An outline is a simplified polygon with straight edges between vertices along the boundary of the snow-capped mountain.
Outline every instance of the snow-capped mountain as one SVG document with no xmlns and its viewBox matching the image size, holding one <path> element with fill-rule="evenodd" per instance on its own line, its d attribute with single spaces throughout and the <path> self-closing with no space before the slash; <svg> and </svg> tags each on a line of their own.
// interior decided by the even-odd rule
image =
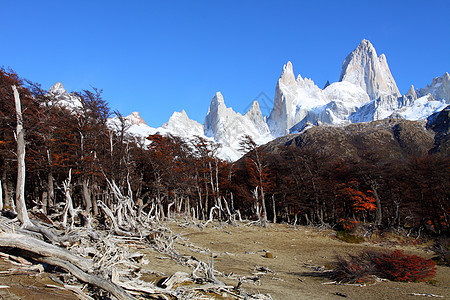
<svg viewBox="0 0 450 300">
<path fill-rule="evenodd" d="M 125 117 L 115 116 L 107 120 L 107 126 L 111 129 L 117 132 L 121 132 L 123 128 L 128 139 L 133 139 L 142 145 L 148 145 L 148 141 L 145 139 L 150 135 L 155 134 L 159 132 L 158 129 L 148 126 L 144 120 L 140 117 L 139 112 L 132 112 L 131 114 Z"/>
<path fill-rule="evenodd" d="M 296 81 L 292 65 L 289 61 L 284 67 L 276 88 L 274 106 L 267 123 L 274 137 L 297 132 L 303 129 L 305 124 L 321 122 L 334 125 L 379 120 L 392 116 L 405 118 L 410 120 L 421 119 L 443 108 L 445 103 L 444 99 L 449 99 L 448 92 L 448 73 L 440 78 L 435 78 L 432 84 L 425 89 L 416 92 L 413 87 L 402 97 L 390 72 L 385 55 L 377 56 L 376 50 L 369 41 L 363 40 L 356 49 L 349 54 L 344 61 L 341 72 L 340 81 L 327 86 L 322 90 L 310 79 L 302 79 L 300 74 Z M 440 97 L 436 100 L 425 96 L 433 92 Z"/>
<path fill-rule="evenodd" d="M 425 119 L 432 114 L 443 110 L 450 101 L 450 77 L 448 73 L 434 79 L 426 88 L 416 90 L 413 85 L 405 95 L 401 95 L 391 73 L 384 54 L 377 56 L 376 50 L 369 41 L 364 40 L 344 59 L 339 82 L 329 83 L 322 90 L 310 79 L 295 75 L 292 63 L 288 62 L 284 65 L 276 86 L 274 104 L 272 111 L 267 119 L 262 114 L 258 102 L 254 101 L 249 111 L 243 115 L 226 106 L 223 95 L 218 91 L 212 99 L 203 125 L 189 118 L 185 111 L 174 112 L 167 123 L 158 128 L 152 128 L 135 112 L 121 119 L 117 116 L 108 120 L 108 125 L 115 130 L 125 127 L 129 137 L 139 141 L 144 145 L 149 142 L 144 138 L 152 134 L 171 134 L 188 139 L 198 136 L 221 144 L 217 154 L 220 158 L 232 161 L 236 160 L 243 154 L 239 150 L 239 143 L 244 135 L 250 135 L 258 145 L 266 143 L 277 137 L 296 132 L 303 131 L 307 128 L 324 123 L 339 126 L 351 123 L 365 122 L 389 118 L 401 118 L 411 120 Z M 65 91 L 62 84 L 58 82 L 48 91 L 57 98 L 59 104 L 74 107 L 81 106 L 80 100 Z"/>
<path fill-rule="evenodd" d="M 212 138 L 217 142 L 221 144 L 223 148 L 227 148 L 222 153 L 232 159 L 237 159 L 243 154 L 239 152 L 239 143 L 244 135 L 249 135 L 259 144 L 267 142 L 273 139 L 260 111 L 259 104 L 254 102 L 249 112 L 244 115 L 234 112 L 231 107 L 226 107 L 223 96 L 219 91 L 212 99 L 204 124 L 204 132 L 206 136 Z"/>
<path fill-rule="evenodd" d="M 444 100 L 447 102 L 445 103 L 450 103 L 450 76 L 448 72 L 441 77 L 437 77 L 433 79 L 432 83 L 423 89 L 418 90 L 417 93 L 420 97 L 424 96 L 427 94 L 431 94 L 435 100 Z"/>
<path fill-rule="evenodd" d="M 401 96 L 393 77 L 388 66 L 386 56 L 383 54 L 378 57 L 375 49 L 369 41 L 364 39 L 345 59 L 343 64 L 339 81 L 345 81 L 350 82 L 362 88 L 367 93 L 371 100 L 375 100 L 381 96 L 388 96 L 393 95 L 398 97 Z"/>
<path fill-rule="evenodd" d="M 412 120 L 420 120 L 428 118 L 431 115 L 444 109 L 448 105 L 441 101 L 435 101 L 431 94 L 427 94 L 427 95 L 419 98 L 412 102 L 411 105 L 405 106 L 398 110 L 393 113 L 392 117 L 399 117 L 403 119 Z"/>
<path fill-rule="evenodd" d="M 57 99 L 57 103 L 55 104 L 62 106 L 72 108 L 81 108 L 82 104 L 79 98 L 69 94 L 64 88 L 62 83 L 58 82 L 57 82 L 48 90 L 49 94 L 53 96 Z"/>
<path fill-rule="evenodd" d="M 307 78 L 303 79 L 299 74 L 296 80 L 295 77 L 292 63 L 289 61 L 283 68 L 280 78 L 278 80 L 275 92 L 274 107 L 268 119 L 268 125 L 273 135 L 277 137 L 287 134 L 291 128 L 306 117 L 309 112 L 318 107 L 325 105 L 327 102 L 323 95 L 322 91 L 312 80 Z"/>
<path fill-rule="evenodd" d="M 350 82 L 345 81 L 341 82 L 336 82 L 327 86 L 324 90 L 320 89 L 312 80 L 307 78 L 304 79 L 299 75 L 295 81 L 292 63 L 288 62 L 284 67 L 276 88 L 274 107 L 268 119 L 268 124 L 272 134 L 277 137 L 290 133 L 295 132 L 302 128 L 306 122 L 315 123 L 319 121 L 331 124 L 343 124 L 351 122 L 348 117 L 367 102 L 370 102 L 370 98 L 362 88 Z"/>
<path fill-rule="evenodd" d="M 164 130 L 162 131 L 168 132 L 174 135 L 186 138 L 197 136 L 204 136 L 204 130 L 202 125 L 196 121 L 190 119 L 187 114 L 183 109 L 181 112 L 174 112 L 167 123 L 163 124 L 160 128 Z"/>
</svg>

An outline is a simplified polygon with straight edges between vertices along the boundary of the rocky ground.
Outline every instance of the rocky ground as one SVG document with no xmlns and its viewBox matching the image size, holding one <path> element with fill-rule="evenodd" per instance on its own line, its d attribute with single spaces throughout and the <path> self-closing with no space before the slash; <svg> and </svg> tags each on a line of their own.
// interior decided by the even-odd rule
<svg viewBox="0 0 450 300">
<path fill-rule="evenodd" d="M 425 245 L 416 245 L 402 243 L 397 240 L 380 240 L 358 244 L 350 244 L 337 240 L 333 231 L 302 227 L 293 228 L 287 225 L 270 225 L 266 228 L 241 225 L 237 226 L 223 225 L 218 223 L 210 224 L 204 229 L 192 224 L 172 222 L 167 224 L 178 237 L 175 241 L 175 248 L 179 254 L 191 255 L 206 262 L 214 254 L 214 269 L 228 276 L 216 275 L 217 279 L 235 287 L 238 283 L 237 277 L 243 278 L 240 288 L 241 294 L 252 293 L 270 294 L 273 299 L 372 299 L 420 299 L 430 297 L 450 298 L 450 268 L 438 266 L 437 275 L 432 283 L 404 283 L 384 281 L 369 286 L 347 285 L 335 285 L 322 269 L 333 262 L 337 254 L 343 255 L 347 253 L 356 254 L 365 249 L 389 250 L 402 249 L 405 253 L 419 255 L 429 259 L 432 255 Z M 8 263 L 0 261 L 0 296 L 7 299 L 76 299 L 75 295 L 47 285 L 59 285 L 50 278 L 48 273 L 35 274 L 10 275 L 1 273 L 15 266 Z M 144 280 L 156 282 L 167 276 L 180 271 L 191 274 L 192 270 L 175 262 L 161 254 L 140 245 L 130 245 L 133 250 L 141 252 L 148 263 L 142 266 L 148 271 Z"/>
</svg>

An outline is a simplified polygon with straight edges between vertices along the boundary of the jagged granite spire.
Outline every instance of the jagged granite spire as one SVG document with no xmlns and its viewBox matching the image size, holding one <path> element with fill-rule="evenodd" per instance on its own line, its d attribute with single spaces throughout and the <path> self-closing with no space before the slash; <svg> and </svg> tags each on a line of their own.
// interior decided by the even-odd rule
<svg viewBox="0 0 450 300">
<path fill-rule="evenodd" d="M 264 118 L 261 112 L 259 104 L 257 100 L 254 100 L 250 109 L 244 116 L 250 120 L 253 124 L 257 130 L 260 135 L 263 135 L 270 134 L 270 131 Z"/>
<path fill-rule="evenodd" d="M 408 92 L 404 95 L 409 98 L 413 101 L 417 100 L 418 97 L 417 96 L 415 89 L 413 85 L 411 85 L 410 90 L 409 88 Z"/>
<path fill-rule="evenodd" d="M 397 97 L 401 96 L 397 86 L 388 66 L 385 54 L 378 57 L 375 49 L 369 41 L 364 39 L 355 50 L 352 51 L 344 60 L 339 81 L 348 81 L 360 87 L 367 92 L 371 100 L 375 100 L 381 96 L 387 96 L 391 95 Z"/>
<path fill-rule="evenodd" d="M 289 60 L 283 67 L 281 75 L 278 80 L 275 92 L 274 106 L 268 120 L 268 123 L 270 130 L 274 136 L 282 136 L 288 133 L 291 126 L 293 125 L 291 120 L 295 112 L 295 97 L 297 86 L 292 64 Z"/>
<path fill-rule="evenodd" d="M 429 93 L 433 96 L 434 99 L 439 100 L 444 100 L 447 102 L 445 103 L 450 103 L 450 76 L 448 72 L 446 72 L 443 76 L 434 78 L 431 84 L 426 86 L 426 88 L 418 90 L 418 95 L 419 97 L 424 96 Z"/>
</svg>

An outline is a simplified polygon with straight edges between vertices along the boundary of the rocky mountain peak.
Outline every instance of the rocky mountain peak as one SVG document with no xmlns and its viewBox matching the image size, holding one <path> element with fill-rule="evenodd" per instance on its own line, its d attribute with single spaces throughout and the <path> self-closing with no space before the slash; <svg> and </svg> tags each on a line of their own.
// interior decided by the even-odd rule
<svg viewBox="0 0 450 300">
<path fill-rule="evenodd" d="M 249 119 L 253 124 L 257 131 L 258 131 L 259 135 L 265 135 L 270 134 L 270 131 L 265 120 L 265 119 L 262 114 L 260 108 L 258 101 L 254 100 L 256 101 L 253 101 L 251 109 L 245 114 L 245 117 Z"/>
<path fill-rule="evenodd" d="M 223 96 L 220 91 L 218 91 L 213 98 L 212 101 L 213 102 L 217 103 L 219 105 L 224 105 L 224 100 Z"/>
<path fill-rule="evenodd" d="M 361 87 L 369 96 L 372 101 L 382 96 L 387 96 L 392 95 L 399 97 L 400 93 L 395 82 L 388 66 L 386 57 L 384 54 L 378 57 L 375 49 L 369 41 L 364 39 L 355 50 L 352 51 L 344 60 L 339 81 L 347 81 Z"/>
<path fill-rule="evenodd" d="M 405 95 L 406 96 L 409 98 L 411 98 L 413 101 L 417 99 L 418 98 L 414 87 L 412 84 L 410 88 L 408 91 Z"/>
<path fill-rule="evenodd" d="M 426 86 L 426 88 L 418 90 L 417 93 L 419 97 L 424 96 L 428 93 L 432 95 L 434 99 L 439 100 L 444 100 L 447 102 L 445 103 L 450 103 L 450 76 L 448 72 L 445 73 L 445 74 L 440 77 L 438 77 L 434 78 L 431 84 Z"/>
<path fill-rule="evenodd" d="M 131 114 L 126 117 L 125 117 L 131 124 L 132 125 L 147 125 L 145 121 L 140 117 L 139 112 L 132 112 Z"/>
<path fill-rule="evenodd" d="M 167 123 L 164 124 L 160 127 L 174 135 L 188 138 L 195 136 L 202 136 L 204 133 L 203 126 L 195 120 L 190 119 L 184 109 L 180 112 L 174 112 Z"/>
<path fill-rule="evenodd" d="M 73 109 L 74 108 L 78 108 L 82 107 L 82 102 L 81 104 L 80 99 L 74 96 L 69 94 L 64 88 L 62 83 L 61 82 L 57 82 L 49 89 L 48 93 L 54 97 L 55 97 L 56 101 L 57 104 L 65 107 Z"/>
<path fill-rule="evenodd" d="M 261 113 L 259 104 L 257 100 L 254 100 L 250 109 L 246 114 L 247 115 L 252 115 L 257 114 L 262 116 L 262 113 Z"/>
<path fill-rule="evenodd" d="M 65 93 L 65 89 L 63 88 L 63 84 L 59 82 L 56 82 L 49 90 L 50 93 L 54 93 L 64 90 Z"/>
<path fill-rule="evenodd" d="M 281 75 L 278 82 L 283 84 L 286 85 L 291 85 L 295 84 L 296 81 L 293 69 L 293 65 L 292 65 L 291 61 L 288 61 L 283 67 Z"/>
</svg>

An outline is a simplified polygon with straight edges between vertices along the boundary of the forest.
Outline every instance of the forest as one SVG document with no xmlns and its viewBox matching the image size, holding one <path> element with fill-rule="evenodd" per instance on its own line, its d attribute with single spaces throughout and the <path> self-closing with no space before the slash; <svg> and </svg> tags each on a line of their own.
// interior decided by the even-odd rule
<svg viewBox="0 0 450 300">
<path fill-rule="evenodd" d="M 312 228 L 349 232 L 357 226 L 367 233 L 389 231 L 420 237 L 446 237 L 449 232 L 450 159 L 445 153 L 414 150 L 394 154 L 381 147 L 362 147 L 356 156 L 342 155 L 341 145 L 326 147 L 315 141 L 303 146 L 281 142 L 276 151 L 269 145 L 258 146 L 250 136 L 244 136 L 240 143 L 244 156 L 236 162 L 223 161 L 217 157 L 218 145 L 201 137 L 186 139 L 170 135 L 150 135 L 144 139 L 128 135 L 129 122 L 117 111 L 112 111 L 99 89 L 94 88 L 71 93 L 81 104 L 72 106 L 62 103 L 38 84 L 20 78 L 14 71 L 1 68 L 0 73 L 0 210 L 0 256 L 21 265 L 21 270 L 9 269 L 5 274 L 37 272 L 65 270 L 73 276 L 58 282 L 63 290 L 73 292 L 83 299 L 106 299 L 112 295 L 118 299 L 199 299 L 208 293 L 240 299 L 273 299 L 260 293 L 250 295 L 239 289 L 246 276 L 222 273 L 214 269 L 214 252 L 202 250 L 171 230 L 166 223 L 174 219 L 180 227 L 192 226 L 202 232 L 208 225 L 221 224 L 269 227 L 269 223 L 283 223 L 289 226 L 306 225 Z M 140 279 L 147 272 L 141 267 L 144 255 L 131 251 L 133 247 L 149 248 L 190 269 L 191 274 L 176 272 L 157 283 Z M 181 245 L 191 251 L 208 253 L 208 263 L 193 256 L 180 254 L 178 249 Z M 375 262 L 393 257 L 371 255 Z M 82 287 L 73 284 L 73 277 L 86 284 Z M 341 270 L 353 261 L 341 260 Z M 274 258 L 270 252 L 263 250 L 264 258 Z M 393 253 L 401 258 L 414 259 L 401 253 Z M 107 122 L 114 115 L 119 122 Z M 265 272 L 272 271 L 266 267 L 258 267 Z M 196 284 L 182 286 L 187 280 Z M 224 283 L 225 278 L 236 286 Z M 434 269 L 424 275 L 433 275 Z"/>
<path fill-rule="evenodd" d="M 241 147 L 247 154 L 237 162 L 231 163 L 216 158 L 217 145 L 198 136 L 188 140 L 173 136 L 152 135 L 147 137 L 148 143 L 127 134 L 127 121 L 118 111 L 112 112 L 106 100 L 102 98 L 102 91 L 95 88 L 72 93 L 82 102 L 82 107 L 69 107 L 61 105 L 38 84 L 22 79 L 12 70 L 0 69 L 0 76 L 0 135 L 1 206 L 4 212 L 15 211 L 18 170 L 17 136 L 16 132 L 17 120 L 12 85 L 17 87 L 22 105 L 26 150 L 25 202 L 28 209 L 50 215 L 63 209 L 69 192 L 82 224 L 94 220 L 104 223 L 105 209 L 116 210 L 120 200 L 117 195 L 131 195 L 133 209 L 151 214 L 160 221 L 178 214 L 198 220 L 218 220 L 232 222 L 245 219 L 264 225 L 268 222 L 283 222 L 308 225 L 345 226 L 350 222 L 373 225 L 379 228 L 400 228 L 437 234 L 449 233 L 450 158 L 441 154 L 413 154 L 394 159 L 379 153 L 374 149 L 361 154 L 358 159 L 343 158 L 335 153 L 319 151 L 313 147 L 285 147 L 276 153 L 257 146 L 248 135 L 241 140 Z M 107 120 L 114 115 L 121 120 L 115 128 L 108 127 Z"/>
</svg>

